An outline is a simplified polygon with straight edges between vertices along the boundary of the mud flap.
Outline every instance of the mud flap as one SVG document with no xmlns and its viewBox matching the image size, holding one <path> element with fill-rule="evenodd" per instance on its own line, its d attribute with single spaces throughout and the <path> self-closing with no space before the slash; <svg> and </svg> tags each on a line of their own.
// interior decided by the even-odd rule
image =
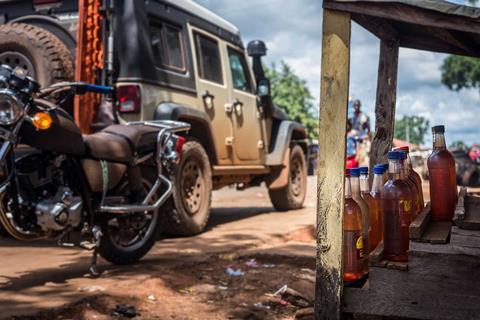
<svg viewBox="0 0 480 320">
<path fill-rule="evenodd" d="M 269 190 L 275 190 L 284 188 L 288 185 L 289 179 L 289 166 L 290 160 L 291 148 L 289 147 L 285 152 L 282 166 L 272 169 L 272 172 L 268 178 L 267 176 L 266 183 Z"/>
</svg>

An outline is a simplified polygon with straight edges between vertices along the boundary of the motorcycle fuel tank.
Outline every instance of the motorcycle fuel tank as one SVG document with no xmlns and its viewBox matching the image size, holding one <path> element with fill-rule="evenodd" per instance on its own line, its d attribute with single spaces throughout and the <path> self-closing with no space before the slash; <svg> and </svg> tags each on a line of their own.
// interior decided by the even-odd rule
<svg viewBox="0 0 480 320">
<path fill-rule="evenodd" d="M 59 108 L 49 112 L 53 120 L 51 127 L 45 130 L 38 130 L 29 122 L 25 121 L 22 127 L 20 135 L 21 139 L 20 143 L 29 145 L 33 147 L 41 150 L 79 156 L 84 155 L 86 150 L 80 130 L 68 113 Z"/>
</svg>

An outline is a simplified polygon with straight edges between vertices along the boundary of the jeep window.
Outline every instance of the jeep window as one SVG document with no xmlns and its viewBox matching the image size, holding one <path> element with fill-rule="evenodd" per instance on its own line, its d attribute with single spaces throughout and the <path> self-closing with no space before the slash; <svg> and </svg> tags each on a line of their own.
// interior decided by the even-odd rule
<svg viewBox="0 0 480 320">
<path fill-rule="evenodd" d="M 219 47 L 217 41 L 203 35 L 196 33 L 195 38 L 197 61 L 198 68 L 200 77 L 206 80 L 221 84 L 223 84 L 223 80 L 221 62 Z"/>
<path fill-rule="evenodd" d="M 229 58 L 230 67 L 232 76 L 233 87 L 236 89 L 252 93 L 252 88 L 247 66 L 245 60 L 244 55 L 237 51 L 229 48 L 228 52 Z"/>
<path fill-rule="evenodd" d="M 158 67 L 175 71 L 181 71 L 182 73 L 186 71 L 185 64 L 184 49 L 183 51 L 181 28 L 166 23 L 164 22 L 156 21 L 151 24 L 151 40 L 154 57 L 158 63 Z"/>
</svg>

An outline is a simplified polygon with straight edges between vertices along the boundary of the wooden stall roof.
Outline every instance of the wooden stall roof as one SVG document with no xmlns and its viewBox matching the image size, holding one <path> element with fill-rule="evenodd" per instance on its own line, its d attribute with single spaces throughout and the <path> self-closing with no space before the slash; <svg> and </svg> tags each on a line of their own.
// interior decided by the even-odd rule
<svg viewBox="0 0 480 320">
<path fill-rule="evenodd" d="M 461 5 L 441 0 L 324 0 L 323 7 L 327 9 L 336 10 L 350 13 L 353 20 L 371 32 L 379 38 L 388 41 L 396 41 L 402 47 L 439 52 L 470 56 L 480 57 L 480 8 Z"/>
</svg>

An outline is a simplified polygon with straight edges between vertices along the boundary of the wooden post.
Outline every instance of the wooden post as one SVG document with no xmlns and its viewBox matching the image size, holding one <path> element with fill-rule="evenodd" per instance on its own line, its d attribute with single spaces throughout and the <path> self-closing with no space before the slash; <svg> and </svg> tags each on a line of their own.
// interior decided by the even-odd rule
<svg viewBox="0 0 480 320">
<path fill-rule="evenodd" d="M 371 169 L 376 164 L 387 162 L 387 152 L 391 149 L 394 133 L 396 101 L 398 61 L 399 47 L 397 41 L 393 41 L 381 40 L 380 45 L 380 53 L 378 73 L 376 102 L 375 115 L 376 119 L 375 123 L 375 136 L 371 145 L 370 160 L 370 165 Z"/>
<path fill-rule="evenodd" d="M 323 26 L 321 79 L 319 154 L 318 193 L 317 226 L 317 261 L 315 309 L 315 319 L 340 319 L 343 284 L 342 272 L 343 262 L 342 248 L 343 244 L 343 218 L 344 196 L 345 162 L 346 130 L 349 78 L 351 21 L 349 14 L 337 11 L 323 10 Z"/>
</svg>

